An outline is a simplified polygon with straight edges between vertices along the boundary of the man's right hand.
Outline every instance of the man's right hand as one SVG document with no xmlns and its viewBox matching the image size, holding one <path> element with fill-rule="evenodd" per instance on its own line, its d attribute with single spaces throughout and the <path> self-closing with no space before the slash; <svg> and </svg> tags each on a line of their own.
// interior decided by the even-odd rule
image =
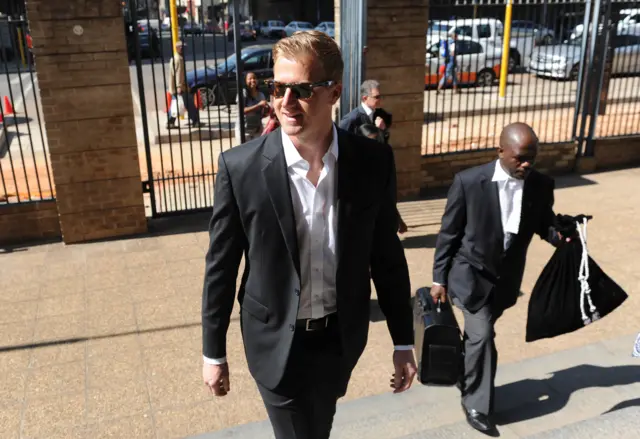
<svg viewBox="0 0 640 439">
<path fill-rule="evenodd" d="M 203 379 L 205 384 L 215 396 L 225 396 L 230 390 L 229 368 L 227 363 L 216 365 L 205 363 L 203 365 Z"/>
<path fill-rule="evenodd" d="M 433 284 L 430 293 L 434 301 L 434 303 L 437 303 L 439 299 L 442 302 L 446 302 L 447 298 L 446 286 L 435 284 Z"/>
</svg>

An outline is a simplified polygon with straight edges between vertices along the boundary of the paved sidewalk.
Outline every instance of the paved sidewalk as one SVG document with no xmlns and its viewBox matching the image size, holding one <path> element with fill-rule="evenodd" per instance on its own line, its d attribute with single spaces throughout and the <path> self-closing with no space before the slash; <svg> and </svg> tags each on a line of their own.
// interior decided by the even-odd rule
<svg viewBox="0 0 640 439">
<path fill-rule="evenodd" d="M 245 364 L 236 310 L 229 332 L 229 358 L 232 371 L 232 393 L 222 400 L 213 400 L 201 383 L 201 353 L 200 304 L 208 215 L 154 221 L 152 234 L 130 239 L 68 246 L 58 243 L 0 249 L 0 438 L 182 438 L 266 418 L 265 413 Z M 497 323 L 500 364 L 511 363 L 640 331 L 637 318 L 640 307 L 640 241 L 634 237 L 640 209 L 640 168 L 583 177 L 574 176 L 558 179 L 556 211 L 569 214 L 587 213 L 595 216 L 589 232 L 590 252 L 608 274 L 625 288 L 631 297 L 616 314 L 573 334 L 531 344 L 524 344 L 527 295 L 553 249 L 537 239 L 532 243 L 523 289 L 525 297 Z M 411 229 L 403 238 L 412 278 L 412 288 L 430 284 L 434 243 L 445 199 L 436 198 L 401 204 L 399 209 Z M 369 344 L 355 372 L 345 401 L 387 392 L 392 344 L 373 300 Z"/>
</svg>

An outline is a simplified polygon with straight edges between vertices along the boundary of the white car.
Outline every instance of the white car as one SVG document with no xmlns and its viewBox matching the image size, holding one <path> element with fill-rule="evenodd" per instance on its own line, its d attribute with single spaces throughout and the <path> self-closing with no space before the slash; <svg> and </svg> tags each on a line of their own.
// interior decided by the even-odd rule
<svg viewBox="0 0 640 439">
<path fill-rule="evenodd" d="M 578 78 L 581 56 L 582 39 L 575 39 L 564 44 L 553 46 L 546 46 L 538 48 L 534 51 L 529 68 L 530 72 L 538 76 L 574 80 Z M 614 50 L 612 69 L 612 74 L 627 74 L 640 73 L 640 35 L 616 35 L 613 46 Z"/>
<path fill-rule="evenodd" d="M 285 23 L 281 21 L 275 20 L 270 20 L 265 22 L 264 26 L 260 27 L 260 34 L 265 37 L 270 38 L 280 38 L 286 36 L 285 27 Z"/>
<path fill-rule="evenodd" d="M 491 86 L 500 75 L 501 54 L 488 45 L 479 40 L 467 37 L 458 37 L 455 43 L 456 74 L 459 84 L 474 84 L 480 86 Z M 426 59 L 425 87 L 433 87 L 437 85 L 445 71 L 445 61 L 441 53 L 441 38 L 436 36 L 430 40 L 430 45 L 427 50 Z"/>
<path fill-rule="evenodd" d="M 298 31 L 307 31 L 312 30 L 315 28 L 309 22 L 295 21 L 293 21 L 288 24 L 285 28 L 286 35 L 289 36 Z"/>
<path fill-rule="evenodd" d="M 334 22 L 330 22 L 326 21 L 328 22 L 322 22 L 318 24 L 319 25 L 315 27 L 315 30 L 323 32 L 330 36 L 331 38 L 335 38 L 335 26 Z"/>
</svg>

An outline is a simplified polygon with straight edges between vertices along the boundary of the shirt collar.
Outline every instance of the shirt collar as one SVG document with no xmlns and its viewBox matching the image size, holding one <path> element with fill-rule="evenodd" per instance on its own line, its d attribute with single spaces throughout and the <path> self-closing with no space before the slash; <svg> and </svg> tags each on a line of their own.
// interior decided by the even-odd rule
<svg viewBox="0 0 640 439">
<path fill-rule="evenodd" d="M 304 160 L 288 135 L 281 129 L 283 147 L 285 155 L 286 166 L 289 168 Z M 332 141 L 328 151 L 322 159 L 325 163 L 328 156 L 333 156 L 337 161 L 339 153 L 337 129 L 334 123 L 332 126 Z"/>
<path fill-rule="evenodd" d="M 493 176 L 492 181 L 497 182 L 503 182 L 511 180 L 518 182 L 522 182 L 522 180 L 519 180 L 511 176 L 505 171 L 500 162 L 500 160 L 496 160 L 494 175 Z"/>
<path fill-rule="evenodd" d="M 370 116 L 372 115 L 374 111 L 363 102 L 361 105 L 367 115 Z"/>
</svg>

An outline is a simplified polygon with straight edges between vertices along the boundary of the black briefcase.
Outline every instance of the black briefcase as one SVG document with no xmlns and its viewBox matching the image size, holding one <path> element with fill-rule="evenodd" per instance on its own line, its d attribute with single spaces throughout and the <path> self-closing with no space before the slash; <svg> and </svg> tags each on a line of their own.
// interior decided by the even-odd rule
<svg viewBox="0 0 640 439">
<path fill-rule="evenodd" d="M 464 368 L 464 357 L 461 333 L 451 305 L 449 300 L 443 303 L 434 303 L 428 287 L 424 287 L 417 290 L 414 305 L 414 318 L 415 346 L 418 365 L 418 381 L 425 385 L 448 386 L 456 385 L 461 378 Z"/>
</svg>

